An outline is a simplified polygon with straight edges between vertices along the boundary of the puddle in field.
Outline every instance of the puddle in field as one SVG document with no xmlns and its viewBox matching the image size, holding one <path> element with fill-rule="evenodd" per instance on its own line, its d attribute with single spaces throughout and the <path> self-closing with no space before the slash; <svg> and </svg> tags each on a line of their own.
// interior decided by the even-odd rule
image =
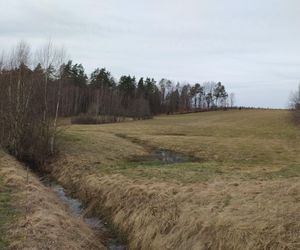
<svg viewBox="0 0 300 250">
<path fill-rule="evenodd" d="M 154 149 L 150 151 L 148 155 L 140 156 L 135 156 L 129 159 L 132 162 L 149 162 L 156 161 L 161 163 L 162 164 L 173 164 L 178 163 L 191 162 L 196 161 L 196 159 L 192 157 L 182 154 L 173 151 L 162 149 Z"/>
<path fill-rule="evenodd" d="M 130 158 L 129 159 L 130 162 L 148 162 L 157 161 L 163 164 L 173 164 L 178 163 L 193 162 L 200 161 L 197 158 L 180 153 L 170 150 L 159 148 L 157 148 L 147 145 L 138 139 L 136 138 L 129 137 L 123 134 L 115 134 L 115 136 L 128 140 L 135 144 L 137 144 L 145 148 L 145 149 L 148 153 L 148 155 L 138 156 L 137 155 Z"/>
<path fill-rule="evenodd" d="M 108 250 L 126 250 L 126 246 L 119 241 L 114 235 L 109 228 L 107 222 L 98 218 L 94 217 L 84 217 L 83 219 L 86 224 L 104 239 L 104 243 Z M 67 194 L 64 188 L 60 185 L 54 181 L 47 177 L 43 177 L 41 180 L 45 186 L 49 187 L 57 196 L 61 202 L 68 206 L 72 213 L 77 216 L 81 216 L 84 211 L 83 205 L 80 200 L 73 198 Z"/>
<path fill-rule="evenodd" d="M 157 149 L 159 150 L 155 150 L 150 154 L 155 160 L 155 158 L 160 161 L 164 163 L 170 164 L 175 163 L 180 163 L 187 162 L 191 161 L 191 158 L 185 155 L 180 154 L 172 151 L 161 149 Z"/>
</svg>

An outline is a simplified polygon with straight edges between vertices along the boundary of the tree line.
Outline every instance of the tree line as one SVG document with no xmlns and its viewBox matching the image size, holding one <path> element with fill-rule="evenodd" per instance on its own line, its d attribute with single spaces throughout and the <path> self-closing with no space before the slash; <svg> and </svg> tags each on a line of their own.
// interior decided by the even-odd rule
<svg viewBox="0 0 300 250">
<path fill-rule="evenodd" d="M 57 130 L 57 121 L 59 117 L 86 115 L 90 117 L 101 117 L 101 122 L 115 122 L 128 117 L 135 119 L 146 119 L 158 114 L 165 113 L 171 114 L 181 112 L 188 112 L 215 109 L 234 105 L 234 94 L 228 95 L 224 85 L 220 82 L 207 82 L 203 84 L 176 83 L 167 79 L 162 79 L 158 82 L 154 79 L 149 77 L 137 79 L 130 75 L 121 76 L 117 81 L 106 68 L 96 68 L 88 78 L 82 65 L 74 63 L 70 60 L 66 60 L 64 50 L 56 48 L 50 43 L 33 53 L 27 43 L 22 42 L 8 54 L 3 53 L 0 59 L 0 145 L 18 158 L 38 164 L 42 164 L 49 155 L 54 153 Z"/>
<path fill-rule="evenodd" d="M 124 75 L 118 80 L 113 77 L 109 71 L 104 68 L 98 68 L 92 72 L 88 79 L 82 64 L 75 64 L 71 61 L 69 61 L 61 66 L 62 76 L 65 90 L 62 96 L 62 107 L 60 111 L 60 115 L 65 116 L 77 115 L 83 113 L 114 117 L 131 117 L 137 119 L 145 119 L 157 114 L 166 113 L 170 114 L 181 112 L 187 112 L 199 110 L 207 110 L 226 107 L 234 105 L 234 94 L 228 95 L 224 85 L 220 82 L 206 82 L 202 84 L 176 83 L 167 79 L 162 79 L 158 82 L 153 78 L 148 77 L 137 79 L 133 76 L 129 75 Z"/>
</svg>

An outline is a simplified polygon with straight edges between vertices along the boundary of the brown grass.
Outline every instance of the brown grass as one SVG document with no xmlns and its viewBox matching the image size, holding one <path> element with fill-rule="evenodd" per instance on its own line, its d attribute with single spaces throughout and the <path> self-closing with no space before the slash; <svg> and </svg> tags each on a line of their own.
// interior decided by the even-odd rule
<svg viewBox="0 0 300 250">
<path fill-rule="evenodd" d="M 293 177 L 300 176 L 300 130 L 290 122 L 290 115 L 289 111 L 257 110 L 241 111 L 233 111 L 204 113 L 156 117 L 154 120 L 95 126 L 73 125 L 66 129 L 64 136 L 64 152 L 73 155 L 83 153 L 88 164 L 100 162 L 101 170 L 105 168 L 112 173 L 119 173 L 130 177 L 143 178 L 160 178 L 164 181 L 179 181 L 196 182 L 202 179 L 203 173 L 199 169 L 208 172 L 213 168 L 228 175 L 246 178 L 278 178 L 288 176 Z M 199 164 L 184 164 L 173 166 L 164 171 L 160 167 L 154 168 L 139 167 L 120 169 L 120 163 L 124 166 L 124 159 L 136 155 L 147 154 L 142 145 L 136 144 L 127 139 L 116 136 L 121 134 L 129 138 L 137 139 L 143 143 L 154 147 L 163 148 L 191 155 L 202 160 Z M 191 179 L 185 177 L 189 175 L 195 177 Z M 184 174 L 180 171 L 185 167 Z M 111 169 L 106 166 L 113 166 Z"/>
<path fill-rule="evenodd" d="M 76 218 L 70 215 L 69 211 L 61 205 L 55 195 L 47 188 L 43 186 L 35 176 L 29 173 L 29 182 L 26 181 L 26 169 L 11 157 L 5 154 L 0 152 L 0 176 L 4 181 L 6 186 L 9 186 L 13 191 L 12 196 L 12 205 L 19 211 L 17 219 L 12 222 L 6 236 L 9 242 L 9 249 L 60 249 L 105 249 L 92 230 L 85 225 L 80 218 Z"/>
<path fill-rule="evenodd" d="M 221 179 L 216 179 L 210 183 L 183 185 L 149 181 L 142 181 L 132 180 L 120 175 L 103 175 L 91 172 L 84 174 L 84 167 L 80 167 L 69 158 L 55 168 L 55 174 L 61 182 L 66 184 L 88 203 L 93 204 L 95 213 L 105 213 L 111 217 L 114 224 L 128 235 L 130 249 L 280 249 L 298 249 L 300 245 L 300 186 L 297 178 L 286 181 L 225 181 Z"/>
<path fill-rule="evenodd" d="M 130 249 L 300 249 L 300 193 L 299 176 L 300 130 L 289 123 L 287 111 L 232 111 L 158 117 L 153 120 L 100 126 L 71 126 L 64 133 L 64 148 L 61 156 L 52 166 L 54 175 L 63 183 L 78 194 L 81 199 L 94 206 L 94 213 L 106 214 L 119 229 L 128 236 Z M 148 154 L 144 147 L 127 139 L 129 137 L 148 145 L 174 150 L 200 158 L 201 162 L 160 166 L 159 164 L 149 165 L 132 164 L 127 162 L 127 158 Z"/>
</svg>

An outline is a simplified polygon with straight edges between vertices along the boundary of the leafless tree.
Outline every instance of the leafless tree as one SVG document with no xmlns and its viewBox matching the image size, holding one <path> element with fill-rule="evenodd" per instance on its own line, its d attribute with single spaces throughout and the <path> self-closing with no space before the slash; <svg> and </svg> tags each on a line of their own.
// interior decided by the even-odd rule
<svg viewBox="0 0 300 250">
<path fill-rule="evenodd" d="M 49 75 L 47 70 L 50 68 L 50 61 L 53 62 L 48 58 L 43 58 L 39 63 L 40 67 L 33 68 L 34 60 L 29 46 L 24 42 L 20 42 L 12 51 L 9 55 L 1 58 L 0 85 L 0 132 L 0 145 L 18 158 L 36 164 L 42 164 L 49 154 L 54 151 L 54 139 L 60 98 L 52 94 L 60 91 L 59 85 L 55 84 L 49 84 Z M 43 56 L 49 56 L 49 45 L 47 49 L 43 50 Z M 55 107 L 52 101 L 57 99 Z M 41 67 L 42 63 L 47 68 Z M 56 65 L 61 64 L 59 61 Z M 56 107 L 56 114 L 54 111 Z"/>
<path fill-rule="evenodd" d="M 233 93 L 230 93 L 229 98 L 230 98 L 229 102 L 230 100 L 230 106 L 231 108 L 234 107 L 235 103 L 236 99 L 235 101 L 236 97 L 235 99 L 235 93 L 231 92 Z"/>
<path fill-rule="evenodd" d="M 291 92 L 290 101 L 290 105 L 289 103 L 290 108 L 292 111 L 292 118 L 295 123 L 300 124 L 300 83 L 298 86 L 298 90 L 292 93 Z"/>
</svg>

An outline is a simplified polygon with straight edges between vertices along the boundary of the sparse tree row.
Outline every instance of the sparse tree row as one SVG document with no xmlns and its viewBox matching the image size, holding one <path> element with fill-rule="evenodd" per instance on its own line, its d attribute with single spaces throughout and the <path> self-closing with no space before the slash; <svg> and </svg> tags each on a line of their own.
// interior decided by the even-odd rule
<svg viewBox="0 0 300 250">
<path fill-rule="evenodd" d="M 230 95 L 230 105 L 225 87 L 221 83 L 209 82 L 202 84 L 182 84 L 163 79 L 157 83 L 153 78 L 142 78 L 138 80 L 133 76 L 122 76 L 117 80 L 104 68 L 97 68 L 88 78 L 82 65 L 66 61 L 63 50 L 55 49 L 50 42 L 35 53 L 31 52 L 29 46 L 22 42 L 10 54 L 3 54 L 0 63 L 0 144 L 18 158 L 37 164 L 42 164 L 49 154 L 55 152 L 55 137 L 58 118 L 70 116 L 78 123 L 95 123 L 116 122 L 128 117 L 135 119 L 146 119 L 158 114 L 199 111 L 213 109 L 221 107 L 233 106 L 233 99 Z"/>
<path fill-rule="evenodd" d="M 0 145 L 18 158 L 36 165 L 42 164 L 49 155 L 54 152 L 56 125 L 63 86 L 59 65 L 63 62 L 63 51 L 54 50 L 50 43 L 34 55 L 31 52 L 29 46 L 22 42 L 9 54 L 3 54 L 0 63 Z M 38 62 L 33 68 L 35 57 Z"/>
</svg>

